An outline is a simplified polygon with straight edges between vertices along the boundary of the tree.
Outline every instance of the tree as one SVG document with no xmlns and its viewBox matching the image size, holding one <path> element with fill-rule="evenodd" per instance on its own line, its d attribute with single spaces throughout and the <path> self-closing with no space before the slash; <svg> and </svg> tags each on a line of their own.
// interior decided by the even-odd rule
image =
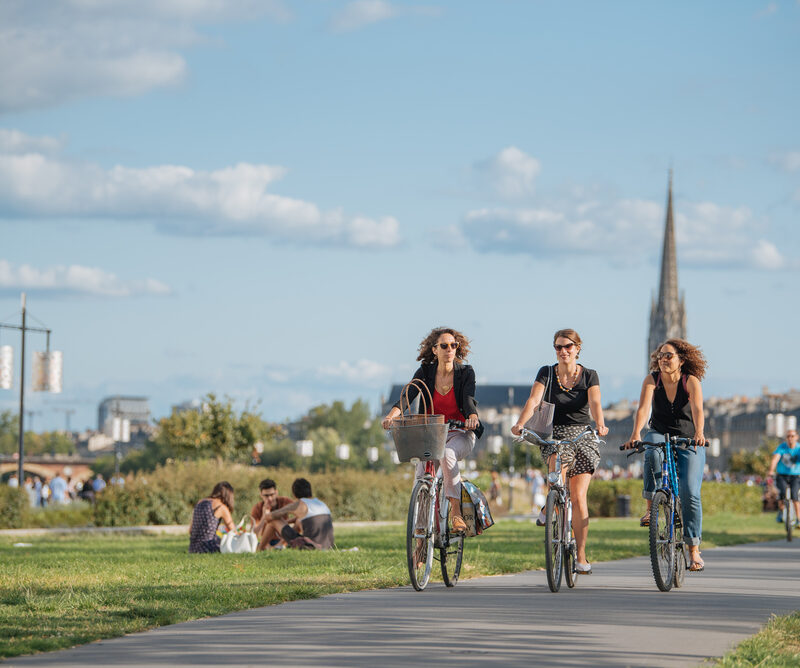
<svg viewBox="0 0 800 668">
<path fill-rule="evenodd" d="M 278 426 L 265 422 L 258 414 L 251 412 L 248 408 L 237 414 L 229 398 L 224 401 L 218 400 L 214 394 L 208 394 L 204 400 L 200 411 L 191 410 L 173 411 L 171 416 L 160 419 L 158 433 L 153 441 L 155 445 L 165 451 L 172 452 L 175 456 L 194 459 L 203 458 L 213 458 L 244 462 L 249 460 L 255 443 L 260 440 L 272 439 L 282 434 L 282 429 Z"/>
<path fill-rule="evenodd" d="M 770 438 L 766 438 L 757 450 L 741 450 L 731 455 L 729 466 L 731 472 L 747 475 L 756 475 L 765 477 L 769 469 L 769 464 L 773 453 L 781 439 Z"/>
<path fill-rule="evenodd" d="M 64 433 L 59 431 L 37 433 L 29 431 L 25 433 L 24 444 L 26 455 L 59 454 L 74 454 L 76 446 L 71 437 Z M 10 411 L 2 411 L 0 415 L 0 454 L 12 454 L 18 452 L 18 416 Z"/>
</svg>

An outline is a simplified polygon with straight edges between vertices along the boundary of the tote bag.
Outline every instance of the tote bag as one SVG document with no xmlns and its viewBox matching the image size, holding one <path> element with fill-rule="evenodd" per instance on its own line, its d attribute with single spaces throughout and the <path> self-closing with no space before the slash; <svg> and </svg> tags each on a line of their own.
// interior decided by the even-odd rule
<svg viewBox="0 0 800 668">
<path fill-rule="evenodd" d="M 552 399 L 552 375 L 553 369 L 551 365 L 549 368 L 548 381 L 542 396 L 542 400 L 535 410 L 532 416 L 525 425 L 525 428 L 534 432 L 543 439 L 550 439 L 552 435 L 554 412 L 555 407 L 553 403 L 545 401 L 545 397 Z"/>
</svg>

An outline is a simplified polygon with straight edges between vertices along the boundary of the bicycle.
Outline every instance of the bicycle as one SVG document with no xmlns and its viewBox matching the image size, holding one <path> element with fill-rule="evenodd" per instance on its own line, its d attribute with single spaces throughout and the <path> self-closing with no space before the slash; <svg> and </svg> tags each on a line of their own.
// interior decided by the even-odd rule
<svg viewBox="0 0 800 668">
<path fill-rule="evenodd" d="M 438 549 L 438 558 L 444 583 L 448 587 L 454 587 L 458 581 L 463 559 L 464 533 L 450 533 L 448 523 L 450 502 L 443 490 L 443 480 L 441 468 L 436 466 L 437 460 L 429 459 L 425 462 L 425 469 L 421 477 L 417 478 L 410 499 L 407 522 L 406 541 L 408 569 L 411 583 L 415 590 L 422 591 L 428 584 L 434 560 L 434 551 Z M 459 421 L 449 421 L 447 430 L 464 429 L 464 423 Z M 410 460 L 416 465 L 421 459 L 415 457 Z"/>
<path fill-rule="evenodd" d="M 782 519 L 785 526 L 787 542 L 791 542 L 794 528 L 798 519 L 795 515 L 794 508 L 794 503 L 791 497 L 792 484 L 787 484 L 783 500 Z M 774 482 L 774 479 L 770 478 L 769 477 L 768 482 Z"/>
<path fill-rule="evenodd" d="M 664 442 L 634 441 L 634 447 L 627 457 L 646 451 L 646 445 L 663 449 L 661 486 L 655 491 L 650 511 L 649 530 L 649 541 L 651 564 L 654 579 L 659 590 L 666 592 L 683 586 L 688 565 L 688 550 L 683 539 L 683 516 L 679 494 L 678 478 L 675 460 L 677 447 L 699 447 L 693 439 L 671 436 L 666 433 Z M 620 446 L 620 450 L 624 450 L 625 446 Z"/>
<path fill-rule="evenodd" d="M 552 593 L 558 592 L 561 584 L 562 573 L 569 588 L 574 588 L 579 572 L 576 568 L 576 544 L 572 531 L 572 507 L 568 485 L 564 484 L 561 461 L 561 451 L 564 446 L 575 443 L 588 435 L 594 435 L 596 443 L 603 443 L 592 428 L 588 427 L 574 439 L 566 440 L 545 440 L 533 431 L 522 428 L 520 440 L 537 445 L 552 446 L 556 447 L 556 457 L 555 470 L 549 473 L 547 477 L 550 488 L 545 503 L 545 560 L 548 585 Z"/>
</svg>

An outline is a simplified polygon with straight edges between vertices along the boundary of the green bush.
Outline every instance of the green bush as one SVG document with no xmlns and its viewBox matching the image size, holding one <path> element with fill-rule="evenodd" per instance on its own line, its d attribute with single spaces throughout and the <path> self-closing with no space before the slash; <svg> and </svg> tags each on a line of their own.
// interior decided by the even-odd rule
<svg viewBox="0 0 800 668">
<path fill-rule="evenodd" d="M 27 525 L 27 521 L 30 510 L 30 502 L 27 492 L 22 488 L 13 488 L 6 485 L 0 485 L 0 529 L 7 529 L 20 528 Z"/>
<path fill-rule="evenodd" d="M 350 470 L 310 474 L 284 469 L 272 469 L 211 461 L 171 462 L 150 472 L 127 476 L 125 487 L 108 487 L 97 495 L 93 520 L 99 526 L 132 526 L 150 524 L 189 524 L 195 503 L 209 495 L 217 482 L 227 480 L 235 489 L 234 520 L 249 515 L 251 508 L 260 499 L 258 485 L 263 478 L 275 479 L 280 494 L 291 498 L 291 484 L 296 477 L 306 477 L 311 481 L 314 494 L 326 502 L 331 509 L 335 520 L 381 520 L 402 519 L 406 513 L 411 481 L 398 474 Z"/>
<path fill-rule="evenodd" d="M 721 512 L 742 513 L 757 513 L 761 511 L 761 498 L 762 492 L 761 487 L 718 482 L 704 482 L 702 486 L 702 498 L 703 512 L 708 515 Z M 620 495 L 629 495 L 631 499 L 631 514 L 636 517 L 645 513 L 646 503 L 642 496 L 642 479 L 623 479 L 607 480 L 593 480 L 590 485 L 588 495 L 589 513 L 591 517 L 610 517 L 616 515 L 616 498 Z"/>
</svg>

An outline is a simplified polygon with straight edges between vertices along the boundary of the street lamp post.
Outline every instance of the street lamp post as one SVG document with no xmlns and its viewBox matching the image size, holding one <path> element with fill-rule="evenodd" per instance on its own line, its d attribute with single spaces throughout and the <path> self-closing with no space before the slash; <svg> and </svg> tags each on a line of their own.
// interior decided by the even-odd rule
<svg viewBox="0 0 800 668">
<path fill-rule="evenodd" d="M 13 329 L 21 332 L 20 388 L 19 403 L 19 423 L 18 446 L 18 479 L 21 486 L 24 480 L 24 423 L 25 409 L 24 404 L 26 344 L 26 332 L 34 332 L 45 333 L 47 342 L 46 347 L 48 356 L 50 352 L 50 338 L 51 330 L 48 328 L 28 327 L 27 322 L 26 293 L 21 293 L 21 326 L 1 323 L 0 328 Z"/>
</svg>

